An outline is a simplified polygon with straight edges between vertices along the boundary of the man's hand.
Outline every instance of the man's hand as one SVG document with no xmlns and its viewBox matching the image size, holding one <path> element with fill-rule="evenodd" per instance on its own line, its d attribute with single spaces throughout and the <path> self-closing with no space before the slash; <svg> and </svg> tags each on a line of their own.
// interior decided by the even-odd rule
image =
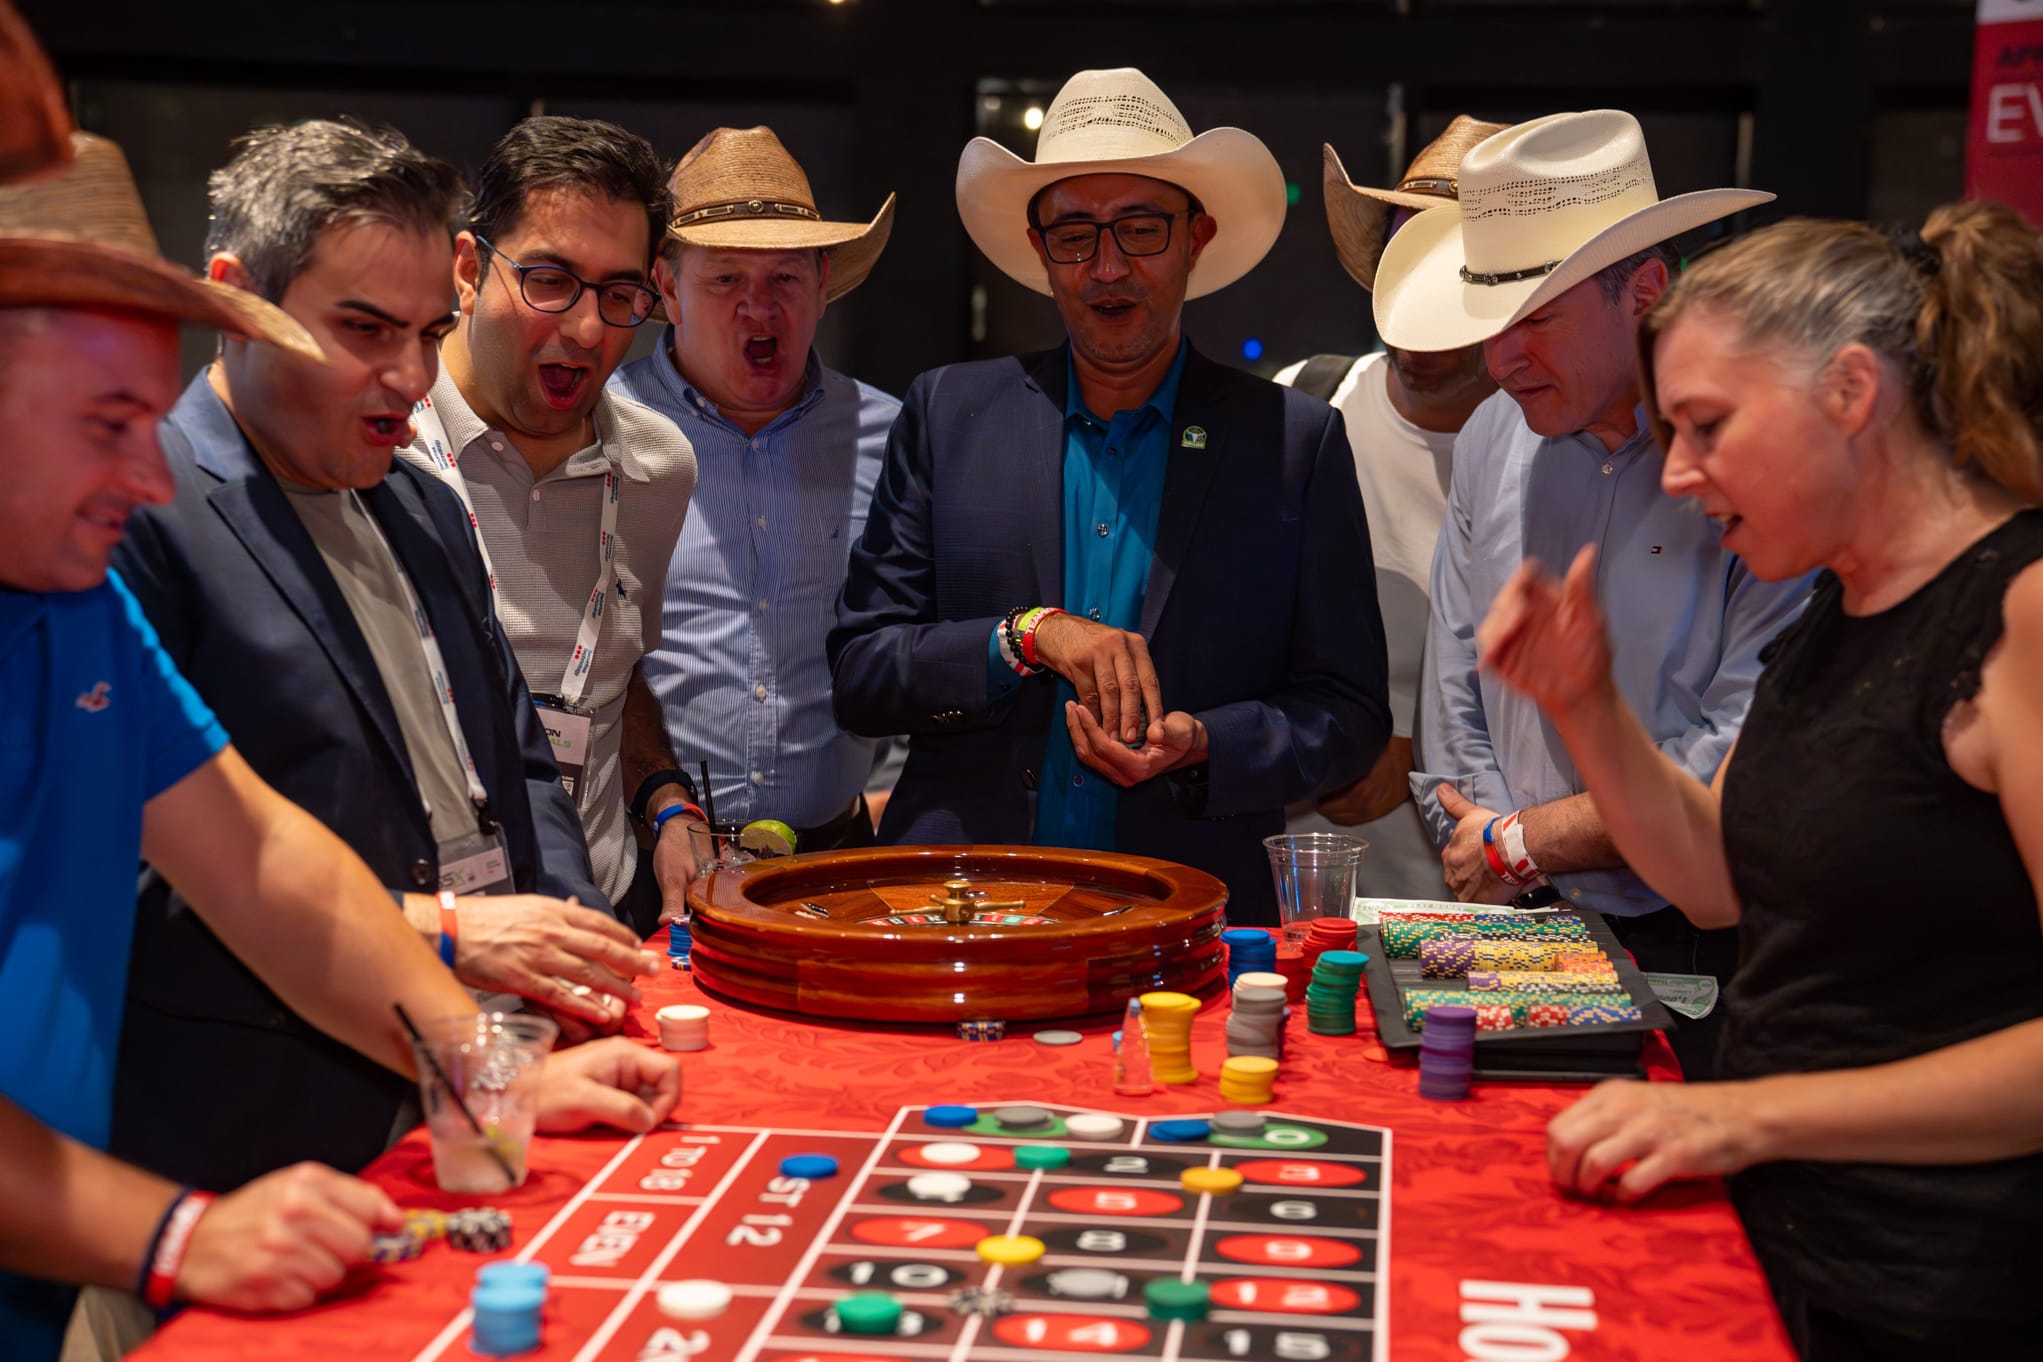
<svg viewBox="0 0 2043 1362">
<path fill-rule="evenodd" d="M 1074 685 L 1081 703 L 1097 721 L 1103 731 L 1132 743 L 1142 736 L 1145 719 L 1153 726 L 1157 716 L 1165 715 L 1158 680 L 1145 639 L 1137 633 L 1111 628 L 1065 612 L 1045 618 L 1036 628 L 1034 649 L 1039 662 Z"/>
<path fill-rule="evenodd" d="M 1372 822 L 1389 814 L 1410 798 L 1408 778 L 1414 768 L 1412 739 L 1392 736 L 1370 771 L 1359 781 L 1347 788 L 1324 797 L 1318 803 L 1318 810 L 1334 823 L 1349 826 Z"/>
<path fill-rule="evenodd" d="M 1142 749 L 1132 749 L 1110 736 L 1085 706 L 1067 701 L 1064 714 L 1077 760 L 1125 789 L 1179 767 L 1195 765 L 1208 759 L 1208 740 L 1205 726 L 1187 712 L 1172 712 L 1149 725 Z"/>
<path fill-rule="evenodd" d="M 680 1064 L 675 1058 L 619 1036 L 551 1053 L 546 1059 L 540 1089 L 537 1129 L 551 1134 L 569 1133 L 602 1123 L 633 1133 L 644 1133 L 657 1127 L 674 1109 L 680 1097 Z"/>
<path fill-rule="evenodd" d="M 373 1233 L 398 1230 L 403 1222 L 399 1209 L 381 1189 L 322 1165 L 306 1162 L 271 1173 L 220 1199 L 198 1219 L 175 1284 L 178 1297 L 207 1305 L 252 1313 L 304 1309 L 340 1283 L 349 1266 L 366 1259 Z"/>
<path fill-rule="evenodd" d="M 663 903 L 658 922 L 663 925 L 686 916 L 688 911 L 687 892 L 698 871 L 688 826 L 693 821 L 697 827 L 705 825 L 682 814 L 667 819 L 660 827 L 654 849 L 652 865 Z"/>
<path fill-rule="evenodd" d="M 1445 882 L 1458 901 L 1505 905 L 1520 891 L 1506 884 L 1494 874 L 1485 855 L 1482 837 L 1483 829 L 1498 813 L 1472 803 L 1450 784 L 1443 782 L 1436 788 L 1442 809 L 1458 822 L 1441 856 Z"/>
<path fill-rule="evenodd" d="M 1668 1181 L 1726 1176 L 1765 1159 L 1751 1112 L 1748 1084 L 1726 1082 L 1698 1084 L 1619 1081 L 1605 1081 L 1548 1125 L 1548 1164 L 1553 1181 L 1564 1190 L 1626 1202 L 1637 1201 Z"/>
<path fill-rule="evenodd" d="M 607 1001 L 636 1002 L 640 996 L 631 979 L 654 971 L 629 928 L 598 911 L 539 895 L 468 896 L 457 901 L 456 977 L 471 988 L 515 993 L 600 1028 L 611 1024 L 615 1013 Z M 576 985 L 587 985 L 588 992 L 576 993 Z"/>
</svg>

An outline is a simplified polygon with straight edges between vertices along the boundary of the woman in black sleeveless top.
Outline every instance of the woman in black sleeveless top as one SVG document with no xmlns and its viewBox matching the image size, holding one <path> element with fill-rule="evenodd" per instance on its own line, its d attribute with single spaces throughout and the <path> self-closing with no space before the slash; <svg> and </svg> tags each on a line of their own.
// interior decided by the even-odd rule
<svg viewBox="0 0 2043 1362">
<path fill-rule="evenodd" d="M 1765 229 L 1705 258 L 1673 286 L 1640 331 L 1641 360 L 1670 495 L 1695 498 L 1758 577 L 1775 580 L 1826 567 L 1803 617 L 1774 640 L 1741 737 L 1709 790 L 1659 756 L 1610 683 L 1610 649 L 1591 591 L 1592 549 L 1555 585 L 1530 563 L 1498 597 L 1479 635 L 1486 664 L 1539 702 L 1565 740 L 1628 863 L 1701 927 L 1738 924 L 1743 965 L 1726 995 L 1720 1084 L 1604 1084 L 1551 1125 L 1549 1161 L 1561 1186 L 1630 1201 L 1673 1179 L 1724 1175 L 1804 1358 L 2043 1358 L 2043 1300 L 2032 1264 L 2043 1241 L 2043 517 L 2043 351 L 2043 241 L 2006 208 L 1965 203 L 1933 212 L 1922 233 L 1898 240 L 1854 224 L 1796 221 Z"/>
</svg>

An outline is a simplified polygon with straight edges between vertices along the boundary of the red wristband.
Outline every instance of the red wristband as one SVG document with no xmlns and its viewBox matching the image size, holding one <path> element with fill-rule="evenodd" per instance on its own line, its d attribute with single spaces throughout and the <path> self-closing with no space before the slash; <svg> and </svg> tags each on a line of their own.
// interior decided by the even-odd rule
<svg viewBox="0 0 2043 1362">
<path fill-rule="evenodd" d="M 1492 834 L 1496 824 L 1503 820 L 1494 817 L 1483 831 L 1482 842 L 1485 857 L 1494 875 L 1505 884 L 1515 886 L 1524 882 L 1515 875 L 1492 840 Z"/>
<path fill-rule="evenodd" d="M 210 1193 L 188 1189 L 167 1212 L 156 1237 L 144 1280 L 143 1298 L 146 1304 L 159 1311 L 167 1308 L 173 1301 L 177 1276 L 186 1255 L 195 1226 L 216 1198 Z"/>
<path fill-rule="evenodd" d="M 1065 614 L 1063 609 L 1055 607 L 1045 607 L 1036 615 L 1022 635 L 1022 656 L 1025 663 L 1032 668 L 1040 669 L 1042 665 L 1037 658 L 1035 648 L 1035 639 L 1036 633 L 1042 623 L 1053 616 Z"/>
</svg>

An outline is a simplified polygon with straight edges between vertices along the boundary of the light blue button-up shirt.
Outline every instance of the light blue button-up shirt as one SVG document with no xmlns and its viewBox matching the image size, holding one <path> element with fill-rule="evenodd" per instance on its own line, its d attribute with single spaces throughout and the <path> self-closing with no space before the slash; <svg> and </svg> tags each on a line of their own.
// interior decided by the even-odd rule
<svg viewBox="0 0 2043 1362">
<path fill-rule="evenodd" d="M 1067 351 L 1067 398 L 1062 473 L 1064 610 L 1125 631 L 1139 628 L 1169 457 L 1173 412 L 1188 347 L 1184 341 L 1160 385 L 1140 407 L 1117 412 L 1104 424 L 1087 410 Z M 1105 850 L 1114 849 L 1118 791 L 1111 781 L 1077 761 L 1064 716 L 1064 703 L 1078 699 L 1075 686 L 1059 677 L 1035 814 L 1035 844 Z M 989 689 L 996 698 L 1012 690 L 1019 680 L 1000 658 L 997 636 L 989 641 Z"/>
<path fill-rule="evenodd" d="M 865 786 L 874 763 L 875 741 L 841 731 L 833 718 L 830 675 L 824 649 L 852 545 L 862 535 L 898 400 L 830 369 L 810 353 L 801 399 L 754 435 L 746 436 L 684 379 L 671 359 L 671 326 L 654 352 L 618 370 L 611 385 L 676 421 L 695 448 L 699 478 L 666 584 L 661 647 L 644 657 L 643 668 L 680 761 L 689 768 L 707 759 L 718 818 L 776 818 L 797 828 L 817 826 L 844 813 Z"/>
<path fill-rule="evenodd" d="M 1582 545 L 1597 544 L 1596 592 L 1608 622 L 1618 688 L 1664 754 L 1705 782 L 1710 782 L 1741 728 L 1761 666 L 1757 654 L 1804 606 L 1812 579 L 1763 583 L 1721 545 L 1718 531 L 1695 503 L 1668 497 L 1659 488 L 1664 457 L 1639 414 L 1640 432 L 1613 452 L 1587 433 L 1551 439 L 1533 433 L 1510 395 L 1499 391 L 1479 407 L 1457 437 L 1449 502 L 1431 574 L 1432 599 L 1412 787 L 1436 844 L 1444 844 L 1454 827 L 1434 792 L 1446 780 L 1476 804 L 1501 812 L 1563 799 L 1584 789 L 1569 756 L 1533 701 L 1477 669 L 1474 632 L 1496 594 L 1525 557 L 1535 557 L 1552 573 L 1564 572 Z M 1655 910 L 1667 902 L 1626 869 L 1551 874 L 1554 886 L 1583 907 L 1628 917 Z"/>
</svg>

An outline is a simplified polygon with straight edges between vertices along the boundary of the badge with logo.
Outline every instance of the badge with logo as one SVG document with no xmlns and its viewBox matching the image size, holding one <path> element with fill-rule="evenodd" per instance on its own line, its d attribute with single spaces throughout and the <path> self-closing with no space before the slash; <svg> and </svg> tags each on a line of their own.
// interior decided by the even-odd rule
<svg viewBox="0 0 2043 1362">
<path fill-rule="evenodd" d="M 1207 445 L 1207 433 L 1201 426 L 1188 426 L 1181 435 L 1181 447 L 1193 449 L 1204 449 Z"/>
<path fill-rule="evenodd" d="M 568 705 L 556 696 L 535 696 L 534 703 L 560 773 L 561 783 L 571 798 L 578 798 L 579 781 L 587 764 L 593 711 L 581 707 Z"/>
</svg>

